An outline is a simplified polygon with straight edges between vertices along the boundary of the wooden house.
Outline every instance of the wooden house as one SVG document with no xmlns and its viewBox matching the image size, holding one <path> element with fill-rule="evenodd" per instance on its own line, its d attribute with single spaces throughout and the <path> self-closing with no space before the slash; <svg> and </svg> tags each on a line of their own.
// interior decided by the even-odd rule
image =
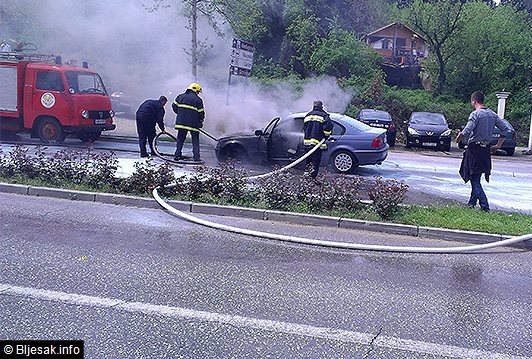
<svg viewBox="0 0 532 359">
<path fill-rule="evenodd" d="M 395 22 L 372 32 L 365 36 L 366 42 L 369 46 L 379 53 L 384 59 L 384 63 L 389 65 L 402 67 L 409 66 L 418 66 L 422 60 L 428 56 L 428 49 L 425 45 L 425 41 L 422 36 L 407 26 L 399 22 Z"/>
</svg>

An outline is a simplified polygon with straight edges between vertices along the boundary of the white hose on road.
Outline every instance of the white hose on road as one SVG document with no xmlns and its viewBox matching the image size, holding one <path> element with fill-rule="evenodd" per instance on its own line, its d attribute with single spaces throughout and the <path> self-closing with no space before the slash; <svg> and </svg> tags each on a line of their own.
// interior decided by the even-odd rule
<svg viewBox="0 0 532 359">
<path fill-rule="evenodd" d="M 329 247 L 342 249 L 363 250 L 391 252 L 414 253 L 461 253 L 474 252 L 502 246 L 506 246 L 528 240 L 532 239 L 532 234 L 525 235 L 491 243 L 477 245 L 453 247 L 442 248 L 434 247 L 408 247 L 365 244 L 350 243 L 320 240 L 301 237 L 282 235 L 240 228 L 217 223 L 201 219 L 176 209 L 167 203 L 159 196 L 157 187 L 153 191 L 153 196 L 158 203 L 172 214 L 184 220 L 212 228 L 229 232 L 276 240 L 281 241 Z"/>
<path fill-rule="evenodd" d="M 173 215 L 190 222 L 216 229 L 234 233 L 275 240 L 295 243 L 321 246 L 341 249 L 362 250 L 389 252 L 414 253 L 438 253 L 442 254 L 475 252 L 492 248 L 506 246 L 532 239 L 532 234 L 523 235 L 495 242 L 485 244 L 453 247 L 409 247 L 354 243 L 319 240 L 301 237 L 282 235 L 240 228 L 217 223 L 201 219 L 176 209 L 163 200 L 158 194 L 159 186 L 152 191 L 154 198 L 159 204 Z M 246 179 L 251 180 L 267 177 L 286 170 L 295 166 L 307 158 L 318 149 L 325 140 L 325 138 L 302 157 L 286 166 L 275 171 L 256 176 L 246 177 Z M 173 184 L 165 187 L 172 188 Z"/>
</svg>

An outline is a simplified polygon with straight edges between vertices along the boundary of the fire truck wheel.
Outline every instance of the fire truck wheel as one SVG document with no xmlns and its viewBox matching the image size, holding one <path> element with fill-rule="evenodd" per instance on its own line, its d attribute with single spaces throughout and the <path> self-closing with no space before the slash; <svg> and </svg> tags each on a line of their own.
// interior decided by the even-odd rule
<svg viewBox="0 0 532 359">
<path fill-rule="evenodd" d="M 66 136 L 60 123 L 56 119 L 52 118 L 45 118 L 40 121 L 38 129 L 38 134 L 41 141 L 46 144 L 59 144 L 63 142 Z"/>
<path fill-rule="evenodd" d="M 101 135 L 101 131 L 97 132 L 83 133 L 78 134 L 78 137 L 82 142 L 86 143 L 87 142 L 93 142 L 97 141 L 100 137 Z"/>
</svg>

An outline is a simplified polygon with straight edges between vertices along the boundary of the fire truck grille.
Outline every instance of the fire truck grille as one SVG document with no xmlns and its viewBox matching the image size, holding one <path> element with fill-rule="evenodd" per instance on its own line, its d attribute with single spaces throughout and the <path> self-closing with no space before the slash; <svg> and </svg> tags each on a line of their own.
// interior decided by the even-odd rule
<svg viewBox="0 0 532 359">
<path fill-rule="evenodd" d="M 89 110 L 89 118 L 92 119 L 103 119 L 110 118 L 110 111 L 108 110 L 104 110 L 100 111 L 96 110 Z"/>
</svg>

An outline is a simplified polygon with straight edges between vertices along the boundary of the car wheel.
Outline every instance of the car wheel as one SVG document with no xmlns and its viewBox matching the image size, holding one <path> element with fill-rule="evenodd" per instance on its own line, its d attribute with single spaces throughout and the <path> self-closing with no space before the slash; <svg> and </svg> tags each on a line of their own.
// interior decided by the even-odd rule
<svg viewBox="0 0 532 359">
<path fill-rule="evenodd" d="M 458 146 L 460 149 L 464 149 L 465 147 L 465 143 L 461 142 L 460 143 L 459 141 Z"/>
<path fill-rule="evenodd" d="M 405 138 L 404 143 L 406 148 L 411 148 L 411 145 L 408 140 L 408 137 L 405 136 Z"/>
<path fill-rule="evenodd" d="M 56 119 L 52 118 L 45 118 L 40 121 L 38 128 L 38 135 L 41 141 L 46 144 L 59 144 L 63 142 L 66 136 L 60 123 Z"/>
<path fill-rule="evenodd" d="M 217 157 L 218 161 L 221 162 L 229 161 L 231 160 L 239 162 L 243 162 L 247 160 L 247 153 L 245 149 L 241 145 L 235 144 L 231 144 L 224 147 L 219 153 Z"/>
<path fill-rule="evenodd" d="M 504 149 L 506 152 L 507 156 L 513 156 L 515 152 L 515 147 L 511 147 L 513 148 L 504 148 Z"/>
<path fill-rule="evenodd" d="M 99 132 L 94 132 L 82 133 L 78 134 L 78 138 L 83 142 L 85 143 L 88 142 L 93 142 L 97 141 L 100 137 L 101 135 L 101 131 L 97 131 Z"/>
<path fill-rule="evenodd" d="M 332 156 L 331 161 L 333 167 L 336 172 L 341 173 L 347 174 L 348 173 L 352 173 L 357 166 L 358 168 L 358 162 L 355 156 L 350 152 L 344 150 L 337 152 Z"/>
</svg>

